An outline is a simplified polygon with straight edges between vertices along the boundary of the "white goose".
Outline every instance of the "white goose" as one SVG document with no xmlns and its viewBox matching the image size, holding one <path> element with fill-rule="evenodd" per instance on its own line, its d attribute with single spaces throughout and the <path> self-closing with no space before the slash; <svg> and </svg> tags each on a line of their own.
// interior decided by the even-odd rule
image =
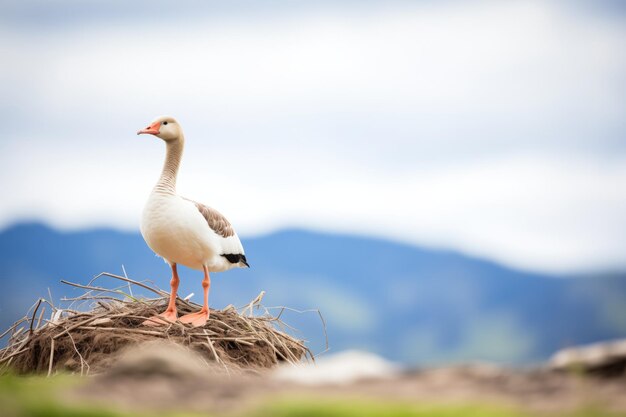
<svg viewBox="0 0 626 417">
<path fill-rule="evenodd" d="M 184 145 L 184 135 L 178 122 L 172 117 L 164 116 L 158 118 L 146 128 L 138 131 L 137 134 L 151 134 L 165 141 L 166 145 L 166 158 L 160 178 L 149 197 L 144 209 L 141 224 L 141 232 L 148 246 L 171 266 L 172 271 L 170 300 L 166 311 L 147 320 L 142 324 L 154 326 L 177 320 L 177 313 L 175 301 L 179 284 L 177 264 L 204 271 L 203 287 L 204 301 L 202 309 L 198 312 L 182 316 L 179 321 L 202 327 L 209 317 L 208 297 L 210 286 L 210 272 L 220 272 L 236 267 L 249 267 L 240 241 L 229 221 L 217 211 L 204 205 L 182 197 L 176 194 L 176 180 Z"/>
</svg>

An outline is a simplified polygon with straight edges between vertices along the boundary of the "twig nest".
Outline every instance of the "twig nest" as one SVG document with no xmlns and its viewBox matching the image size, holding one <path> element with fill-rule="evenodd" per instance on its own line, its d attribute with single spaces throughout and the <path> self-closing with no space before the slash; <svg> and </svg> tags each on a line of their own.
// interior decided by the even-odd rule
<svg viewBox="0 0 626 417">
<path fill-rule="evenodd" d="M 252 316 L 252 308 L 261 306 L 257 303 L 250 303 L 241 313 L 231 306 L 223 310 L 211 310 L 209 319 L 206 325 L 194 328 L 179 322 L 160 327 L 147 327 L 142 325 L 144 320 L 163 310 L 167 302 L 166 295 L 153 299 L 118 299 L 110 297 L 105 301 L 102 292 L 107 291 L 115 293 L 116 289 L 108 290 L 97 286 L 97 290 L 90 290 L 79 300 L 95 302 L 95 308 L 87 312 L 72 311 L 55 309 L 53 315 L 55 320 L 47 321 L 36 318 L 36 307 L 31 319 L 23 319 L 10 329 L 13 333 L 7 347 L 0 351 L 0 367 L 20 373 L 52 373 L 61 370 L 85 374 L 98 373 L 108 368 L 119 352 L 128 347 L 148 342 L 162 344 L 167 342 L 187 351 L 196 352 L 203 361 L 219 366 L 229 372 L 233 370 L 256 370 L 272 367 L 282 362 L 296 363 L 307 357 L 312 359 L 312 354 L 302 341 L 297 340 L 279 329 L 282 324 L 279 319 L 269 314 L 267 310 L 260 316 Z M 176 304 L 180 315 L 199 310 L 200 306 L 178 298 Z"/>
</svg>

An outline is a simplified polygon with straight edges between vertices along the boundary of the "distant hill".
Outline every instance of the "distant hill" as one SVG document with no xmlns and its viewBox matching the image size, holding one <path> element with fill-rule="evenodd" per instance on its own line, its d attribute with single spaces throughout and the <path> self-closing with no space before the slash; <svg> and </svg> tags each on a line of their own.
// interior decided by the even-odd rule
<svg viewBox="0 0 626 417">
<path fill-rule="evenodd" d="M 213 307 L 221 308 L 228 304 L 245 305 L 262 290 L 268 291 L 263 303 L 269 306 L 283 305 L 299 309 L 319 308 L 325 316 L 331 350 L 336 351 L 351 348 L 372 351 L 393 360 L 414 364 L 433 364 L 450 361 L 485 360 L 514 363 L 526 363 L 543 360 L 556 350 L 566 346 L 626 336 L 626 274 L 573 277 L 559 277 L 523 272 L 452 252 L 425 249 L 372 238 L 316 233 L 298 230 L 287 230 L 262 237 L 243 240 L 251 270 L 236 270 L 214 275 L 210 300 Z M 152 279 L 160 288 L 168 288 L 169 268 L 147 248 L 139 234 L 97 229 L 70 233 L 57 231 L 40 224 L 20 224 L 0 232 L 0 327 L 5 328 L 23 315 L 39 296 L 47 296 L 48 287 L 55 298 L 77 295 L 79 291 L 59 283 L 60 278 L 83 283 L 102 271 L 121 273 L 122 263 L 130 277 L 141 280 Z M 308 338 L 315 350 L 323 350 L 323 332 L 316 314 L 285 313 L 287 321 L 303 332 L 298 336 Z M 193 292 L 197 301 L 201 292 L 201 272 L 182 268 L 180 295 L 184 296 Z"/>
</svg>

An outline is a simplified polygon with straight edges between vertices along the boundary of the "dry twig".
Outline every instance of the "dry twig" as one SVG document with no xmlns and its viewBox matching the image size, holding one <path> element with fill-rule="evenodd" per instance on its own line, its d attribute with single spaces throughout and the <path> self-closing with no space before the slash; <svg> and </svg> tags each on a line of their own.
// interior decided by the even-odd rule
<svg viewBox="0 0 626 417">
<path fill-rule="evenodd" d="M 205 326 L 195 328 L 178 322 L 159 327 L 146 327 L 141 324 L 148 318 L 163 310 L 167 303 L 169 294 L 145 283 L 114 274 L 102 273 L 95 277 L 86 285 L 63 281 L 65 284 L 85 290 L 84 295 L 65 299 L 72 302 L 90 302 L 92 311 L 78 311 L 54 306 L 51 300 L 39 299 L 35 306 L 31 317 L 26 317 L 17 322 L 0 336 L 12 333 L 8 346 L 0 351 L 0 370 L 11 368 L 20 373 L 47 373 L 50 377 L 57 368 L 86 374 L 103 370 L 113 361 L 113 354 L 126 346 L 156 339 L 166 339 L 200 352 L 206 361 L 214 361 L 228 370 L 269 368 L 280 362 L 296 363 L 305 358 L 314 359 L 311 351 L 301 342 L 278 329 L 286 325 L 279 319 L 284 307 L 276 318 L 260 304 L 263 292 L 239 311 L 230 306 L 222 310 L 211 310 L 209 321 Z M 116 288 L 107 288 L 94 285 L 94 281 L 104 276 L 123 281 L 123 288 L 133 285 L 154 292 L 159 297 L 150 299 L 139 299 Z M 196 311 L 202 307 L 190 301 L 178 298 L 176 302 L 180 315 Z M 37 319 L 38 309 L 43 302 L 52 306 L 54 321 L 42 320 L 43 310 Z M 263 313 L 260 317 L 252 314 L 255 308 Z M 25 323 L 27 331 L 18 325 Z"/>
</svg>

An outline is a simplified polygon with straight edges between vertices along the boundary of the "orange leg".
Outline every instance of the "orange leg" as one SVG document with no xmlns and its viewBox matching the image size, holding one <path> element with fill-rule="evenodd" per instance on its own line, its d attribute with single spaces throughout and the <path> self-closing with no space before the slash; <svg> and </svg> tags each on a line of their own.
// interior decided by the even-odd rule
<svg viewBox="0 0 626 417">
<path fill-rule="evenodd" d="M 210 286 L 210 278 L 208 268 L 204 265 L 204 278 L 202 282 L 203 289 L 204 293 L 204 303 L 202 309 L 198 312 L 185 315 L 180 318 L 180 322 L 192 324 L 195 327 L 203 326 L 207 322 L 210 312 L 209 314 L 208 298 Z"/>
<path fill-rule="evenodd" d="M 171 287 L 171 291 L 168 305 L 166 310 L 162 313 L 156 316 L 154 316 L 144 321 L 142 324 L 148 326 L 158 326 L 168 324 L 168 322 L 175 322 L 177 319 L 176 298 L 180 280 L 178 276 L 176 264 L 172 264 L 172 277 L 170 283 Z"/>
</svg>

